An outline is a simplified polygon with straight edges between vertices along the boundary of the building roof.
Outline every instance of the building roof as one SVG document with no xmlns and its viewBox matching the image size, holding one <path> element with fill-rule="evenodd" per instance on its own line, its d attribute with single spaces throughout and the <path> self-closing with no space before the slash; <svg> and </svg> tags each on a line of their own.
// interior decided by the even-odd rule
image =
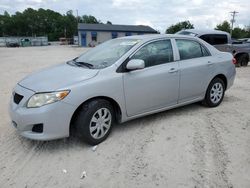
<svg viewBox="0 0 250 188">
<path fill-rule="evenodd" d="M 134 32 L 151 33 L 158 33 L 157 31 L 152 28 L 148 26 L 140 25 L 121 25 L 103 24 L 90 24 L 78 23 L 78 30 L 93 31 L 109 31 L 126 32 Z"/>
</svg>

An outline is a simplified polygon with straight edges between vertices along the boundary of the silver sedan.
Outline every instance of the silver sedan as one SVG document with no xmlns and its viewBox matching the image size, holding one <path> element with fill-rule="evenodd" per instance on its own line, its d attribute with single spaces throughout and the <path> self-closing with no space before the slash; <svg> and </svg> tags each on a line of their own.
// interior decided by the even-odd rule
<svg viewBox="0 0 250 188">
<path fill-rule="evenodd" d="M 133 36 L 120 38 L 108 41 L 67 62 L 30 75 L 19 82 L 14 89 L 10 104 L 10 115 L 14 126 L 22 136 L 32 139 L 41 140 L 48 140 L 68 137 L 73 130 L 88 143 L 94 145 L 99 143 L 106 139 L 115 123 L 120 123 L 143 116 L 181 106 L 200 101 L 207 106 L 216 107 L 222 102 L 225 91 L 232 86 L 236 74 L 234 65 L 235 61 L 230 53 L 221 52 L 200 39 L 189 36 L 175 35 L 145 35 L 143 36 Z"/>
</svg>

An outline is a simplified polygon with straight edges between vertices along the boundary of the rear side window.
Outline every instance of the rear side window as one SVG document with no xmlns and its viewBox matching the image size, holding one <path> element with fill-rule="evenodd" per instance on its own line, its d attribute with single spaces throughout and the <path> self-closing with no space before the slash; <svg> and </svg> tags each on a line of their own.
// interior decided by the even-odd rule
<svg viewBox="0 0 250 188">
<path fill-rule="evenodd" d="M 145 64 L 145 67 L 148 67 L 166 63 L 174 61 L 173 60 L 173 52 L 171 42 L 170 40 L 162 40 L 158 41 L 152 42 L 144 46 L 138 51 L 133 55 L 131 59 L 140 59 L 144 60 Z"/>
<path fill-rule="evenodd" d="M 228 40 L 227 35 L 223 34 L 214 34 L 210 35 L 203 35 L 199 37 L 208 43 L 212 45 L 214 45 L 227 44 L 228 42 Z"/>
<path fill-rule="evenodd" d="M 208 56 L 210 55 L 208 51 L 199 43 L 195 41 L 182 39 L 176 39 L 176 43 L 179 51 L 180 56 L 180 60 L 190 59 L 193 58 L 197 58 L 201 57 Z"/>
<path fill-rule="evenodd" d="M 210 56 L 211 55 L 206 48 L 201 45 L 200 44 L 201 48 L 202 51 L 203 55 L 204 56 Z"/>
</svg>

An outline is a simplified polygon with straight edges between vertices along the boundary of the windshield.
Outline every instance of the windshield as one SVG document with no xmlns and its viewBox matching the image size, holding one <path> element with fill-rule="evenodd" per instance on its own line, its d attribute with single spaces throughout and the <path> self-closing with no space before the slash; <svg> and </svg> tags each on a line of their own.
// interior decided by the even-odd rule
<svg viewBox="0 0 250 188">
<path fill-rule="evenodd" d="M 101 69 L 109 66 L 113 64 L 136 44 L 140 41 L 137 39 L 114 39 L 101 44 L 94 48 L 88 51 L 74 60 L 75 63 L 82 64 L 80 63 L 87 65 L 87 64 L 92 66 L 92 68 L 97 69 Z"/>
</svg>

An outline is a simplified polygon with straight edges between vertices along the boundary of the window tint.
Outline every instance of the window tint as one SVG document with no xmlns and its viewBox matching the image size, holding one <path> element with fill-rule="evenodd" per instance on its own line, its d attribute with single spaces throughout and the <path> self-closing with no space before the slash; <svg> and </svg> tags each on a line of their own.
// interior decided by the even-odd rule
<svg viewBox="0 0 250 188">
<path fill-rule="evenodd" d="M 213 35 L 213 43 L 214 45 L 223 44 L 227 44 L 227 35 Z"/>
<path fill-rule="evenodd" d="M 223 34 L 215 34 L 211 35 L 204 35 L 200 36 L 200 38 L 212 45 L 214 45 L 227 44 L 228 42 L 227 35 Z"/>
<path fill-rule="evenodd" d="M 203 35 L 199 37 L 208 43 L 212 45 L 212 43 L 213 43 L 211 39 L 213 38 L 209 37 L 212 35 Z"/>
<path fill-rule="evenodd" d="M 194 58 L 203 57 L 203 50 L 205 50 L 204 48 L 202 51 L 202 47 L 198 42 L 189 40 L 181 39 L 176 39 L 177 46 L 179 51 L 181 61 L 182 60 Z"/>
<path fill-rule="evenodd" d="M 160 41 L 153 42 L 151 43 L 146 45 L 139 50 L 131 59 L 140 59 L 144 60 L 145 64 L 145 67 L 148 67 L 157 65 L 165 63 L 172 62 L 173 60 L 173 52 L 170 40 L 162 40 Z"/>
</svg>

